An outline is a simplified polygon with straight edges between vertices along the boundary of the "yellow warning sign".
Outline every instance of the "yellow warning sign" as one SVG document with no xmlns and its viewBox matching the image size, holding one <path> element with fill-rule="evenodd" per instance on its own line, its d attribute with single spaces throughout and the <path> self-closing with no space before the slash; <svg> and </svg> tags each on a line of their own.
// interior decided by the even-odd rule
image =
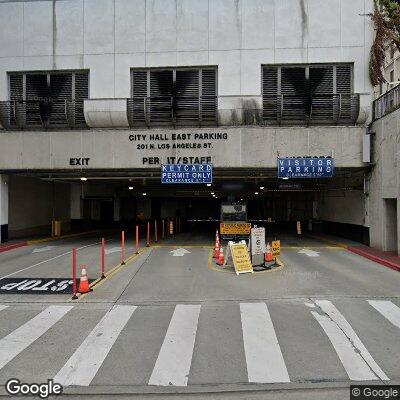
<svg viewBox="0 0 400 400">
<path fill-rule="evenodd" d="M 281 256 L 280 255 L 280 249 L 281 247 L 280 240 L 274 240 L 276 241 L 272 241 L 272 253 L 273 257 Z"/>
<path fill-rule="evenodd" d="M 251 223 L 220 223 L 220 234 L 225 235 L 249 235 L 250 233 L 251 227 Z"/>
<path fill-rule="evenodd" d="M 230 244 L 231 253 L 236 274 L 245 273 L 253 273 L 253 267 L 250 258 L 249 252 L 246 244 Z"/>
</svg>

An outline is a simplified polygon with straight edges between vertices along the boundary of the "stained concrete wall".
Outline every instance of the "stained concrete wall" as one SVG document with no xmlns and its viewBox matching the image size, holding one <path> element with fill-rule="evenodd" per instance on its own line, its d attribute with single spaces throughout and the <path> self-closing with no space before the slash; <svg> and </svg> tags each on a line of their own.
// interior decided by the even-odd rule
<svg viewBox="0 0 400 400">
<path fill-rule="evenodd" d="M 370 108 L 372 88 L 368 76 L 368 59 L 373 36 L 372 22 L 368 14 L 373 8 L 373 0 L 211 0 L 102 0 L 10 1 L 0 2 L 0 101 L 8 98 L 7 71 L 69 69 L 90 69 L 90 98 L 125 98 L 130 96 L 130 68 L 199 65 L 218 65 L 219 109 L 242 108 L 242 101 L 253 100 L 261 106 L 261 65 L 278 63 L 318 63 L 347 62 L 354 63 L 354 92 L 363 94 L 361 101 L 366 110 Z"/>
<path fill-rule="evenodd" d="M 40 234 L 50 234 L 54 206 L 54 219 L 63 221 L 62 230 L 68 232 L 70 217 L 70 188 L 69 184 L 61 183 L 54 183 L 54 198 L 53 195 L 53 183 L 47 182 L 38 179 L 9 175 L 9 197 L 13 200 L 9 202 L 9 237 L 14 238 Z"/>
<path fill-rule="evenodd" d="M 400 110 L 397 110 L 377 121 L 373 125 L 373 130 L 375 133 L 373 140 L 374 155 L 373 157 L 374 165 L 369 178 L 370 229 L 371 245 L 382 250 L 395 250 L 393 243 L 393 229 L 397 229 L 397 251 L 400 251 Z M 394 213 L 389 210 L 390 202 L 386 202 L 385 199 L 394 199 L 397 203 L 397 221 L 395 221 Z"/>
<path fill-rule="evenodd" d="M 316 218 L 324 221 L 335 222 L 346 224 L 351 224 L 364 226 L 366 222 L 366 218 L 365 199 L 364 192 L 360 190 L 353 190 L 349 191 L 331 191 L 321 193 L 318 197 L 316 211 Z"/>
<path fill-rule="evenodd" d="M 170 129 L 138 131 L 120 130 L 64 131 L 48 132 L 7 131 L 0 134 L 0 170 L 53 169 L 86 170 L 98 168 L 102 169 L 123 168 L 150 168 L 159 169 L 162 163 L 175 163 L 184 157 L 211 157 L 200 162 L 211 162 L 216 167 L 232 167 L 277 168 L 277 154 L 283 157 L 305 155 L 313 156 L 334 155 L 336 167 L 345 168 L 358 168 L 366 166 L 362 161 L 362 137 L 365 131 L 364 127 L 266 128 L 262 127 L 220 128 L 211 128 L 175 130 Z M 71 165 L 71 159 L 77 157 L 89 158 L 88 165 Z M 210 133 L 223 135 L 219 139 L 206 138 Z M 174 145 L 184 147 L 173 149 Z M 171 157 L 175 157 L 175 161 L 171 161 Z"/>
</svg>

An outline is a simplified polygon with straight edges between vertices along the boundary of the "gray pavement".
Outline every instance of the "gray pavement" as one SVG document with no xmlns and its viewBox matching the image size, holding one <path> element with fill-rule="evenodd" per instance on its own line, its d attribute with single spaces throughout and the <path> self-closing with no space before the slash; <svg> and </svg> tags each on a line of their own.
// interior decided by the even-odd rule
<svg viewBox="0 0 400 400">
<path fill-rule="evenodd" d="M 141 253 L 96 287 L 93 292 L 74 302 L 66 295 L 0 295 L 0 305 L 8 307 L 0 310 L 0 384 L 4 384 L 10 377 L 17 377 L 26 382 L 43 382 L 56 376 L 65 378 L 67 397 L 125 398 L 290 399 L 349 399 L 348 386 L 361 378 L 382 385 L 400 383 L 400 328 L 398 324 L 400 309 L 400 274 L 350 252 L 310 238 L 282 235 L 282 260 L 284 267 L 268 272 L 236 276 L 231 269 L 221 270 L 210 257 L 212 236 L 181 234 L 149 248 L 142 248 Z M 45 243 L 0 254 L 0 276 L 14 273 L 21 277 L 69 277 L 71 247 L 85 247 L 78 252 L 81 261 L 89 265 L 89 275 L 95 276 L 100 264 L 99 239 L 91 236 Z M 107 269 L 120 262 L 121 252 L 107 255 Z M 110 248 L 118 245 L 118 237 L 110 235 L 107 244 Z M 126 320 L 117 327 L 112 316 L 119 313 Z M 170 252 L 183 247 L 189 252 L 180 257 Z M 55 245 L 46 252 L 32 253 L 33 249 Z M 42 329 L 33 321 L 38 315 L 43 317 Z M 62 317 L 49 323 L 53 313 L 62 313 Z M 317 252 L 317 256 L 298 252 L 305 249 Z M 148 385 L 158 379 L 166 384 Z M 134 252 L 133 246 L 128 246 L 127 255 Z M 18 342 L 16 349 L 9 345 Z M 52 304 L 59 308 L 49 310 Z M 5 394 L 3 385 L 0 395 Z"/>
</svg>

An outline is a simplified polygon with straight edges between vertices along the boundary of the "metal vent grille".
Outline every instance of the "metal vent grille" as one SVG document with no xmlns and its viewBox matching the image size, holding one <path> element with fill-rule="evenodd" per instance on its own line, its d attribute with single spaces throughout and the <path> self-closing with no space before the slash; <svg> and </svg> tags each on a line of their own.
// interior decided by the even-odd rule
<svg viewBox="0 0 400 400">
<path fill-rule="evenodd" d="M 177 70 L 176 73 L 176 87 L 175 85 L 176 95 L 174 101 L 174 114 L 176 119 L 176 123 L 180 125 L 190 124 L 193 121 L 197 121 L 199 114 L 199 75 L 200 77 L 199 70 Z"/>
<path fill-rule="evenodd" d="M 216 69 L 183 68 L 181 69 L 170 69 L 162 70 L 158 69 L 138 70 L 132 70 L 131 76 L 132 94 L 132 99 L 128 100 L 128 118 L 131 126 L 170 125 L 178 125 L 187 126 L 216 123 L 216 112 L 217 108 L 216 87 Z"/>
<path fill-rule="evenodd" d="M 273 120 L 277 119 L 279 114 L 277 97 L 278 95 L 278 68 L 263 68 L 262 82 L 263 104 L 263 118 L 267 120 Z"/>
<path fill-rule="evenodd" d="M 9 74 L 10 90 L 10 101 L 0 103 L 1 113 L 0 117 L 7 127 L 15 127 L 22 128 L 29 127 L 62 128 L 67 127 L 86 126 L 83 110 L 83 100 L 88 98 L 89 88 L 89 71 L 65 72 L 60 72 L 29 73 L 21 73 Z"/>
<path fill-rule="evenodd" d="M 351 66 L 349 65 L 338 65 L 336 68 L 336 93 L 341 94 L 351 94 L 352 90 L 351 79 L 352 81 L 351 72 Z"/>
<path fill-rule="evenodd" d="M 201 77 L 202 86 L 201 84 L 201 102 L 200 123 L 205 124 L 215 124 L 217 120 L 217 69 L 202 69 L 201 72 L 202 76 Z"/>
<path fill-rule="evenodd" d="M 352 66 L 348 63 L 338 65 L 272 66 L 263 66 L 263 118 L 266 123 L 311 124 L 352 124 L 356 121 L 359 109 L 359 96 L 352 94 Z"/>
</svg>

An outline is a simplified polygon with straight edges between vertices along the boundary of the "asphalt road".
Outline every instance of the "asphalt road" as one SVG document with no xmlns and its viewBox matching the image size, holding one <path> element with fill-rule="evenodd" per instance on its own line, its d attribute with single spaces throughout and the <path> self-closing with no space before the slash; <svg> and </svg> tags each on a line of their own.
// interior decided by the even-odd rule
<svg viewBox="0 0 400 400">
<path fill-rule="evenodd" d="M 94 291 L 72 302 L 69 295 L 0 294 L 0 395 L 5 394 L 4 383 L 13 376 L 24 382 L 45 382 L 52 377 L 65 386 L 66 397 L 77 398 L 84 394 L 91 398 L 134 398 L 281 399 L 349 399 L 349 384 L 360 382 L 386 385 L 400 383 L 400 274 L 345 250 L 314 239 L 291 236 L 282 236 L 282 267 L 266 272 L 236 276 L 231 268 L 220 269 L 211 257 L 212 238 L 193 233 L 180 235 L 147 248 L 142 246 L 139 256 L 130 258 L 125 266 L 117 267 L 111 275 L 94 287 Z M 0 254 L 0 277 L 71 277 L 71 247 L 78 248 L 78 261 L 87 265 L 90 278 L 97 278 L 100 270 L 100 242 L 98 237 L 89 235 L 22 248 Z M 107 271 L 121 261 L 119 236 L 109 235 L 106 248 L 111 251 L 106 257 Z M 134 253 L 133 238 L 128 236 L 126 258 Z M 184 248 L 187 252 L 180 257 L 174 250 Z"/>
</svg>

